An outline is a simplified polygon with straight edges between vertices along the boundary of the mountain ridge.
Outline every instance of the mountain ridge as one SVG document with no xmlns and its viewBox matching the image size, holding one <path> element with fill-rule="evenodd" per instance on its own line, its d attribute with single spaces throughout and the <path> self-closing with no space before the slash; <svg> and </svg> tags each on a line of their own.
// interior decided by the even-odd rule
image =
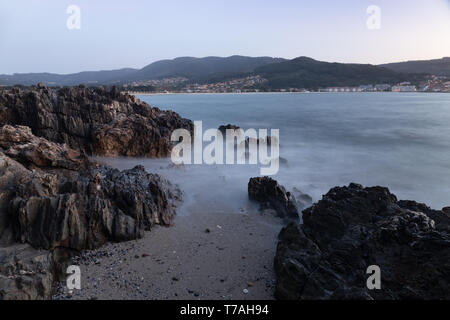
<svg viewBox="0 0 450 320">
<path fill-rule="evenodd" d="M 427 74 L 450 75 L 450 57 L 445 57 L 441 59 L 410 61 L 378 65 L 330 62 L 319 61 L 309 57 L 301 56 L 290 60 L 265 56 L 252 57 L 237 55 L 227 57 L 211 56 L 199 58 L 195 57 L 181 57 L 156 61 L 140 69 L 132 68 L 124 68 L 112 70 L 89 71 L 67 74 L 43 73 L 17 73 L 10 75 L 0 75 L 0 85 L 33 85 L 40 82 L 55 86 L 68 86 L 81 84 L 94 85 L 112 85 L 180 77 L 191 83 L 214 83 L 235 78 L 260 75 L 268 80 L 268 86 L 273 88 L 296 87 L 346 86 L 373 83 L 394 83 L 402 81 L 419 81 Z"/>
<path fill-rule="evenodd" d="M 185 77 L 195 81 L 207 81 L 208 77 L 214 76 L 225 73 L 250 73 L 256 68 L 265 64 L 284 61 L 286 60 L 282 58 L 274 58 L 265 56 L 259 57 L 251 57 L 234 55 L 227 57 L 222 57 L 212 56 L 200 58 L 194 57 L 181 57 L 156 61 L 140 69 L 124 68 L 112 70 L 92 71 L 86 71 L 68 74 L 43 73 L 15 73 L 11 75 L 0 74 L 0 84 L 5 85 L 13 85 L 17 84 L 28 85 L 32 85 L 41 82 L 51 85 L 77 85 L 81 83 L 90 84 L 114 84 L 146 80 L 154 80 L 163 78 L 180 77 Z"/>
<path fill-rule="evenodd" d="M 400 62 L 382 64 L 379 66 L 385 67 L 397 72 L 409 73 L 413 70 L 415 70 L 414 72 L 431 74 L 450 77 L 450 57 L 444 57 L 439 59 L 423 60 L 411 60 Z"/>
<path fill-rule="evenodd" d="M 366 84 L 386 83 L 391 84 L 406 81 L 416 82 L 421 80 L 425 75 L 413 73 L 399 73 L 384 67 L 368 64 L 343 63 L 319 61 L 311 58 L 302 56 L 291 60 L 275 64 L 266 65 L 256 69 L 255 73 L 260 75 L 268 80 L 268 87 L 278 89 L 289 87 L 298 88 L 312 88 L 342 86 L 356 86 Z"/>
</svg>

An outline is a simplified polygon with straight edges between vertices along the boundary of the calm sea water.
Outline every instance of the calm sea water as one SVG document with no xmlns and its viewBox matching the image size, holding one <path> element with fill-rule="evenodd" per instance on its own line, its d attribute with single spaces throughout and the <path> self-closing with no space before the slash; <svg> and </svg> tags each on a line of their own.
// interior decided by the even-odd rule
<svg viewBox="0 0 450 320">
<path fill-rule="evenodd" d="M 203 120 L 203 128 L 217 128 L 221 125 L 230 123 L 245 128 L 267 128 L 280 129 L 281 156 L 288 160 L 288 166 L 282 166 L 276 179 L 288 188 L 297 187 L 317 200 L 332 187 L 356 182 L 368 186 L 380 185 L 388 187 L 401 199 L 411 199 L 426 203 L 437 210 L 450 204 L 450 94 L 351 93 L 346 94 L 233 94 L 170 95 L 138 96 L 141 100 L 163 109 L 171 109 L 192 120 Z M 193 166 L 183 169 L 168 169 L 163 160 L 125 160 L 116 159 L 111 162 L 119 167 L 128 167 L 138 162 L 143 163 L 148 169 L 159 172 L 176 181 L 185 191 L 190 202 L 207 207 L 218 208 L 228 211 L 246 211 L 249 207 L 246 190 L 248 178 L 259 175 L 259 167 L 249 166 Z"/>
</svg>

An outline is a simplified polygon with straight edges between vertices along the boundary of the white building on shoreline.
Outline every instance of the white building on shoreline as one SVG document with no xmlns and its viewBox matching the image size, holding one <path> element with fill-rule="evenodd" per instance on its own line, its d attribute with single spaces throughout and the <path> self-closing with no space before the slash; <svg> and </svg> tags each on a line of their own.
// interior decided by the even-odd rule
<svg viewBox="0 0 450 320">
<path fill-rule="evenodd" d="M 392 92 L 416 92 L 417 90 L 416 86 L 410 85 L 397 85 L 392 87 Z"/>
</svg>

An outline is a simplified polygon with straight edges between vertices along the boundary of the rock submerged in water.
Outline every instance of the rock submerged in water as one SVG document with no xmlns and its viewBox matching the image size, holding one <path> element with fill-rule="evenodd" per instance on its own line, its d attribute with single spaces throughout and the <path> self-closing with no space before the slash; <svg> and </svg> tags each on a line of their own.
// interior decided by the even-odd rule
<svg viewBox="0 0 450 320">
<path fill-rule="evenodd" d="M 131 95 L 123 94 L 114 86 L 109 92 L 102 87 L 90 89 L 83 85 L 55 90 L 49 88 L 42 83 L 37 86 L 24 90 L 17 88 L 0 91 L 0 125 L 22 125 L 30 127 L 34 135 L 38 136 L 57 143 L 65 143 L 73 149 L 92 155 L 107 156 L 127 156 L 160 157 L 169 156 L 173 145 L 170 139 L 173 130 L 183 128 L 193 132 L 193 123 L 189 120 L 181 118 L 177 113 L 153 108 Z"/>
<path fill-rule="evenodd" d="M 253 146 L 259 149 L 260 145 L 265 144 L 267 148 L 269 148 L 273 145 L 279 147 L 279 142 L 277 137 L 267 136 L 263 138 L 256 138 L 258 139 L 248 137 L 243 141 L 242 141 L 240 145 L 245 148 L 246 151 L 250 150 L 250 147 Z M 287 164 L 287 160 L 284 158 L 280 157 L 279 159 L 281 164 Z"/>
<path fill-rule="evenodd" d="M 66 251 L 78 252 L 85 249 L 94 249 L 109 241 L 120 241 L 140 238 L 145 230 L 149 230 L 154 224 L 169 225 L 175 214 L 175 207 L 181 199 L 181 192 L 157 174 L 148 174 L 141 165 L 129 170 L 121 171 L 89 160 L 84 154 L 59 144 L 34 136 L 29 127 L 4 125 L 0 131 L 0 299 L 50 299 L 51 283 L 46 277 L 52 277 L 54 252 L 62 248 Z M 33 263 L 37 258 L 40 262 L 45 273 L 37 272 Z M 17 242 L 28 245 L 16 252 Z M 53 253 L 53 258 L 48 260 L 44 257 Z M 26 255 L 27 259 L 20 260 L 21 255 Z M 66 254 L 59 253 L 60 258 Z"/>
<path fill-rule="evenodd" d="M 302 191 L 295 187 L 292 189 L 292 193 L 295 198 L 298 209 L 300 211 L 309 207 L 313 204 L 313 200 L 311 196 L 302 192 Z"/>
<path fill-rule="evenodd" d="M 296 198 L 276 181 L 269 177 L 258 177 L 256 178 L 251 178 L 248 184 L 248 191 L 249 199 L 259 202 L 264 209 L 273 209 L 279 218 L 298 220 L 299 218 Z"/>
<path fill-rule="evenodd" d="M 225 135 L 227 130 L 239 130 L 240 128 L 240 127 L 235 125 L 229 124 L 225 125 L 221 125 L 218 129 L 218 131 L 219 131 L 224 135 Z"/>
<path fill-rule="evenodd" d="M 410 201 L 400 201 L 386 188 L 379 187 L 365 188 L 356 184 L 351 184 L 347 187 L 337 187 L 332 189 L 317 204 L 303 211 L 303 225 L 291 223 L 281 231 L 274 264 L 277 280 L 275 296 L 279 299 L 299 300 L 334 299 L 450 299 L 450 237 L 449 233 L 450 217 L 442 211 L 432 210 L 425 205 Z M 381 270 L 381 290 L 369 290 L 366 285 L 369 275 L 365 273 L 370 265 L 378 265 Z"/>
</svg>

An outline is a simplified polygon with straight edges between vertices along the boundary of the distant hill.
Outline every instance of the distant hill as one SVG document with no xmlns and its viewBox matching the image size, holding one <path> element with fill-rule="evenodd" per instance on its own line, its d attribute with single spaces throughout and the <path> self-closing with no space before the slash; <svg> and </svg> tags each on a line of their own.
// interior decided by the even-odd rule
<svg viewBox="0 0 450 320">
<path fill-rule="evenodd" d="M 55 85 L 64 86 L 77 85 L 82 83 L 95 85 L 102 84 L 110 84 L 121 81 L 119 80 L 125 78 L 138 71 L 135 69 L 127 68 L 123 69 L 108 71 L 91 71 L 65 75 L 48 73 L 27 73 L 8 75 L 0 75 L 0 84 L 7 85 L 13 85 L 17 84 L 28 85 L 34 85 L 40 82 L 44 82 L 48 85 Z"/>
<path fill-rule="evenodd" d="M 247 74 L 252 72 L 257 68 L 269 64 L 278 63 L 286 60 L 281 58 L 261 57 L 247 57 L 238 55 L 224 58 L 220 57 L 209 57 L 201 58 L 183 57 L 170 60 L 164 60 L 153 63 L 136 72 L 130 79 L 136 80 L 157 79 L 174 77 L 178 76 L 187 78 L 196 81 L 207 81 L 213 77 L 219 78 L 232 75 Z"/>
<path fill-rule="evenodd" d="M 406 68 L 402 67 L 397 71 L 387 67 L 364 64 L 355 64 L 333 63 L 319 61 L 306 57 L 301 57 L 290 60 L 280 58 L 260 57 L 230 56 L 232 57 L 207 57 L 203 58 L 183 57 L 170 60 L 163 60 L 155 62 L 141 69 L 123 69 L 107 71 L 94 71 L 63 75 L 47 73 L 37 73 L 6 75 L 0 75 L 0 85 L 13 85 L 17 84 L 32 85 L 41 82 L 51 85 L 67 86 L 83 83 L 89 85 L 105 85 L 129 83 L 135 81 L 152 80 L 177 77 L 185 77 L 192 83 L 213 83 L 225 80 L 253 75 L 260 75 L 268 80 L 261 89 L 302 88 L 314 89 L 319 87 L 340 86 L 355 86 L 366 84 L 386 83 L 393 84 L 404 81 L 419 82 L 425 75 L 411 72 L 428 72 L 430 68 Z M 447 57 L 443 62 L 450 61 Z"/>
<path fill-rule="evenodd" d="M 387 83 L 392 84 L 407 80 L 412 81 L 423 79 L 423 75 L 415 74 L 404 74 L 393 71 L 383 67 L 366 64 L 355 64 L 333 63 L 319 61 L 306 57 L 300 57 L 292 60 L 274 64 L 267 65 L 256 69 L 254 73 L 260 75 L 269 80 L 268 86 L 275 89 L 291 87 L 298 88 L 312 88 L 336 86 L 355 86 L 363 84 L 368 84 Z"/>
<path fill-rule="evenodd" d="M 450 57 L 445 57 L 441 59 L 427 60 L 409 61 L 396 63 L 392 63 L 380 65 L 394 71 L 404 73 L 425 73 L 429 74 L 445 76 L 450 77 Z"/>
<path fill-rule="evenodd" d="M 193 81 L 205 82 L 212 78 L 219 79 L 241 75 L 246 75 L 254 71 L 255 68 L 268 64 L 281 62 L 286 60 L 280 58 L 232 56 L 227 58 L 217 57 L 208 57 L 202 58 L 184 57 L 171 60 L 163 60 L 155 62 L 141 69 L 123 69 L 108 71 L 99 71 L 83 72 L 65 75 L 46 73 L 36 73 L 5 75 L 0 75 L 0 84 L 7 85 L 23 84 L 24 85 L 32 85 L 39 82 L 43 82 L 49 85 L 77 85 L 81 83 L 90 84 L 105 84 L 122 83 L 134 81 L 157 79 L 176 77 L 185 77 Z"/>
</svg>

